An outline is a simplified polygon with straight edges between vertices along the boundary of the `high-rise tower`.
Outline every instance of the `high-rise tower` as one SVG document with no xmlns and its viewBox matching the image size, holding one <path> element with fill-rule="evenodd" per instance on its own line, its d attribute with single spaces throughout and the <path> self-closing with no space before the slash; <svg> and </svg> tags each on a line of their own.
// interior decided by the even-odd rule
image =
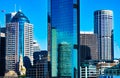
<svg viewBox="0 0 120 78">
<path fill-rule="evenodd" d="M 27 56 L 29 58 L 31 58 L 31 55 L 33 55 L 32 52 L 33 54 L 32 50 L 33 52 L 33 25 L 31 24 L 30 23 L 27 17 L 20 11 L 18 11 L 12 18 L 12 19 L 7 22 L 6 25 L 6 70 L 12 70 L 17 71 L 18 69 L 18 64 L 20 55 L 24 56 L 22 57 Z"/>
<path fill-rule="evenodd" d="M 50 41 L 51 41 L 51 56 L 50 54 L 51 60 L 50 58 L 51 64 L 51 71 L 52 69 L 51 76 L 53 77 L 60 78 L 64 77 L 66 78 L 70 77 L 68 78 L 73 78 L 75 76 L 74 71 L 75 73 L 74 69 L 77 69 L 77 65 L 79 69 L 79 63 L 77 61 L 77 54 L 79 51 L 79 28 L 80 30 L 79 25 L 79 0 L 51 0 L 50 7 L 50 12 L 49 14 L 51 19 L 50 23 L 51 27 L 51 37 L 52 37 Z M 65 42 L 70 45 L 69 46 L 69 50 L 66 50 L 64 49 L 68 47 L 68 46 L 64 45 L 66 46 L 61 46 L 59 45 L 63 42 Z M 69 63 L 68 64 L 71 66 L 67 67 L 67 63 L 65 63 L 66 58 Z M 62 65 L 66 67 L 62 70 L 60 68 L 62 68 Z M 64 55 L 59 57 L 60 54 L 59 53 L 63 54 Z M 66 55 L 68 52 L 69 51 L 69 55 L 68 56 Z M 69 70 L 69 72 L 65 72 L 68 70 Z M 64 61 L 62 58 L 65 58 Z M 60 49 L 60 47 L 61 47 L 63 48 Z M 58 67 L 56 66 L 59 66 L 59 69 Z M 58 50 L 59 49 L 59 52 Z M 67 70 L 64 70 L 65 69 Z M 79 74 L 79 71 L 78 72 Z"/>
<path fill-rule="evenodd" d="M 94 14 L 94 33 L 97 34 L 98 42 L 98 46 L 99 60 L 112 60 L 114 56 L 112 55 L 114 55 L 113 52 L 114 54 L 113 50 L 114 52 L 113 47 L 114 47 L 113 44 L 113 12 L 110 10 L 97 10 L 99 11 L 95 11 Z"/>
</svg>

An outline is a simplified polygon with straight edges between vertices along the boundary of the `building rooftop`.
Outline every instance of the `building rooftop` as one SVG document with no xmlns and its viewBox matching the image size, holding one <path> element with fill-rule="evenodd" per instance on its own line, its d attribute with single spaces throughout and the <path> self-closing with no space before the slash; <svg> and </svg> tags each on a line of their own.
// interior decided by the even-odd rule
<svg viewBox="0 0 120 78">
<path fill-rule="evenodd" d="M 11 22 L 17 22 L 21 19 L 25 20 L 26 22 L 30 23 L 29 19 L 23 14 L 21 10 L 19 10 L 15 15 L 12 20 Z"/>
<path fill-rule="evenodd" d="M 80 34 L 95 34 L 92 32 L 88 32 L 84 31 L 86 32 L 82 31 L 81 30 Z"/>
</svg>

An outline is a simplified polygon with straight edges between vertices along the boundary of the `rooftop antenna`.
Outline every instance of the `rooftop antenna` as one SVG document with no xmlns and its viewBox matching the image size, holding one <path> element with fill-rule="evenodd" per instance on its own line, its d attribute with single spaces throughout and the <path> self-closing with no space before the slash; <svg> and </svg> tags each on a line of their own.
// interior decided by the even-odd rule
<svg viewBox="0 0 120 78">
<path fill-rule="evenodd" d="M 16 13 L 16 3 L 14 6 L 14 10 Z"/>
</svg>

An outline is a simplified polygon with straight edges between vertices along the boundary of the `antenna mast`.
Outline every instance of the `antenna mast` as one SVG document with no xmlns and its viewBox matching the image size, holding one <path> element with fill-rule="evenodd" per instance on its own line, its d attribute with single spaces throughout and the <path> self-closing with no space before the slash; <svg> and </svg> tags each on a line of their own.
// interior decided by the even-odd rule
<svg viewBox="0 0 120 78">
<path fill-rule="evenodd" d="M 14 6 L 14 10 L 16 13 L 16 3 Z"/>
</svg>

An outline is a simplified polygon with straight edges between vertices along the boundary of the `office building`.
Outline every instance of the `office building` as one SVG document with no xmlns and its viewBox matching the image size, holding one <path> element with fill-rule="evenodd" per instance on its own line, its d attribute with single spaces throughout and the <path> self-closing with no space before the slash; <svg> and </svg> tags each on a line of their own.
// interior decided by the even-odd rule
<svg viewBox="0 0 120 78">
<path fill-rule="evenodd" d="M 1 33 L 6 33 L 6 27 L 1 27 L 1 30 L 0 28 Z"/>
<path fill-rule="evenodd" d="M 20 55 L 24 56 L 22 58 L 27 57 L 30 59 L 33 52 L 33 26 L 25 15 L 20 11 L 18 11 L 12 18 L 13 19 L 7 21 L 11 21 L 6 23 L 6 72 L 8 69 L 8 71 L 12 70 L 17 72 L 18 70 L 18 63 L 20 60 L 19 56 L 20 58 Z M 22 59 L 24 60 L 26 59 Z M 25 63 L 27 63 L 26 61 Z"/>
<path fill-rule="evenodd" d="M 34 52 L 33 57 L 34 55 L 34 63 L 32 67 L 27 70 L 26 76 L 32 78 L 49 78 L 48 69 L 48 63 L 47 58 L 48 52 L 46 51 L 37 51 L 39 52 Z"/>
<path fill-rule="evenodd" d="M 33 40 L 33 53 L 39 51 L 40 51 L 40 46 L 36 40 Z"/>
<path fill-rule="evenodd" d="M 80 32 L 80 49 L 81 55 L 80 53 L 81 58 L 80 61 L 83 62 L 87 61 L 88 60 L 98 60 L 98 43 L 97 36 L 92 32 Z"/>
<path fill-rule="evenodd" d="M 78 64 L 80 63 L 76 60 L 78 59 L 77 57 L 77 53 L 79 53 L 79 35 L 78 37 L 80 29 L 79 26 L 79 0 L 51 0 L 49 4 L 50 4 L 50 12 L 49 14 L 51 19 L 50 23 L 51 27 L 51 56 L 50 55 L 51 59 L 50 58 L 51 62 L 51 74 L 52 78 L 60 78 L 65 76 L 65 77 L 73 78 L 75 74 L 74 73 L 74 68 L 76 69 L 80 67 L 76 64 Z M 60 59 L 61 59 L 65 57 L 60 58 L 60 56 L 58 59 L 59 53 L 62 53 L 62 50 L 58 51 L 58 50 L 60 47 L 59 48 L 59 44 L 63 43 L 61 42 L 67 42 L 65 43 L 69 44 L 69 49 L 70 55 L 64 58 L 68 59 L 69 59 L 68 61 L 70 66 L 68 67 L 67 68 L 66 63 L 65 64 L 63 60 L 60 64 Z M 58 68 L 57 67 L 61 65 L 62 62 L 63 66 L 64 64 L 66 68 L 63 68 L 69 70 L 69 74 L 64 75 L 66 74 L 64 73 L 66 72 L 64 72 Z M 63 74 L 60 72 L 62 72 L 65 74 Z M 60 76 L 60 73 L 62 74 Z M 67 50 L 66 53 L 68 52 Z M 78 72 L 79 74 L 79 69 Z M 79 78 L 79 76 L 77 77 Z"/>
<path fill-rule="evenodd" d="M 47 59 L 45 60 L 40 60 L 36 62 L 38 63 L 32 66 L 32 67 L 28 69 L 26 73 L 26 77 L 31 78 L 49 78 L 47 70 L 48 70 L 47 63 Z"/>
<path fill-rule="evenodd" d="M 96 71 L 97 69 L 96 70 L 96 65 L 88 64 L 88 65 L 84 67 L 80 67 L 80 71 L 81 69 L 80 74 L 81 74 L 80 78 L 99 78 L 98 75 L 98 71 Z"/>
<path fill-rule="evenodd" d="M 66 42 L 61 42 L 58 46 L 58 75 L 59 77 L 63 77 L 64 78 L 65 77 L 70 78 L 72 73 L 71 70 L 72 69 L 71 60 L 69 59 L 73 58 L 70 56 L 72 56 L 71 49 L 71 45 L 70 45 Z"/>
<path fill-rule="evenodd" d="M 97 36 L 98 40 L 98 46 L 99 60 L 105 60 L 103 61 L 113 60 L 114 56 L 114 53 L 113 46 L 114 48 L 113 43 L 113 12 L 110 10 L 98 10 L 94 12 L 94 32 Z"/>
<path fill-rule="evenodd" d="M 33 40 L 33 53 L 31 53 L 31 62 L 33 66 L 33 56 L 34 52 L 40 51 L 40 46 L 36 40 Z"/>
<path fill-rule="evenodd" d="M 114 72 L 114 76 L 115 74 L 114 70 L 115 71 L 117 72 L 117 71 L 115 67 L 116 66 L 120 67 L 119 66 L 119 64 L 115 63 L 109 63 L 103 62 L 99 62 L 96 66 L 97 70 L 99 73 L 100 76 L 101 74 L 104 75 L 111 75 L 112 76 Z M 108 70 L 112 68 L 114 69 L 110 70 L 111 72 L 112 73 L 106 71 L 110 71 Z"/>
<path fill-rule="evenodd" d="M 33 53 L 34 63 L 35 65 L 38 60 L 46 59 L 47 60 L 48 51 L 42 50 L 43 51 L 38 51 Z"/>
<path fill-rule="evenodd" d="M 5 44 L 5 40 L 6 36 L 5 38 L 5 33 L 4 33 L 1 31 L 0 32 L 0 76 L 4 76 L 5 72 L 5 47 L 6 49 Z M 0 30 L 3 30 L 2 29 L 1 27 Z"/>
</svg>

